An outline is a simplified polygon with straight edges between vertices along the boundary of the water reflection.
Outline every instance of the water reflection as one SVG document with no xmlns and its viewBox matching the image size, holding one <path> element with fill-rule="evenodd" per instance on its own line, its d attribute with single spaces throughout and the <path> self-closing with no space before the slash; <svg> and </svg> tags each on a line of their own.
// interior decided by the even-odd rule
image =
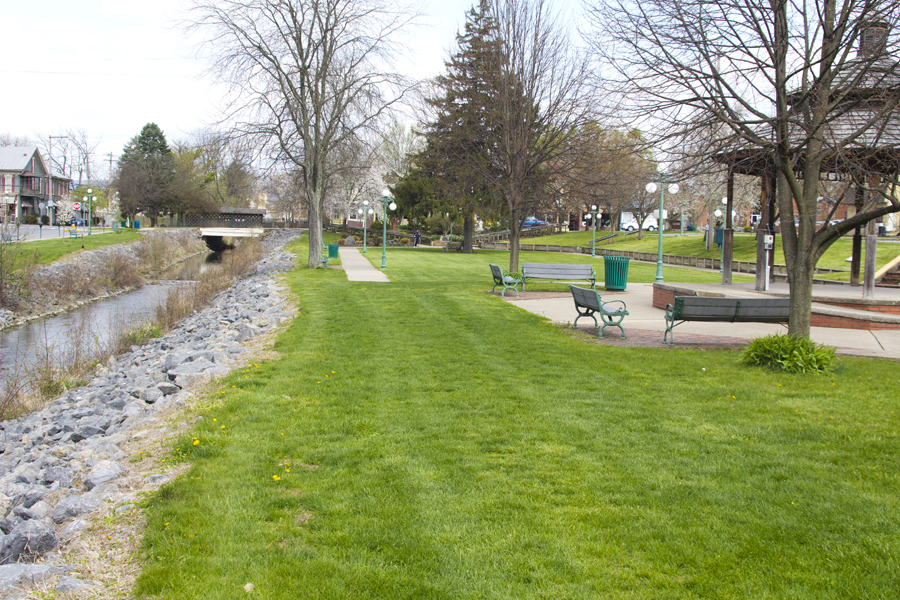
<svg viewBox="0 0 900 600">
<path fill-rule="evenodd" d="M 199 279 L 201 275 L 211 269 L 220 268 L 224 252 L 211 252 L 209 253 L 200 255 L 193 257 L 174 266 L 162 273 L 158 279 L 162 280 L 191 281 L 195 281 Z"/>
</svg>

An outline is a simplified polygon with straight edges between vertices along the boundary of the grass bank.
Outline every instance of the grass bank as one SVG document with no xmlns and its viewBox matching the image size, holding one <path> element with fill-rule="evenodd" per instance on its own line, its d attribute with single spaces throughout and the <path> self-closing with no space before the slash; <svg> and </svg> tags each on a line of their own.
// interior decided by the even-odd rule
<svg viewBox="0 0 900 600">
<path fill-rule="evenodd" d="M 121 234 L 115 234 L 110 231 L 77 238 L 52 238 L 25 242 L 20 244 L 20 255 L 34 255 L 33 264 L 40 265 L 52 264 L 67 255 L 85 250 L 92 250 L 112 245 L 132 242 L 141 238 L 141 234 L 136 230 L 123 229 Z"/>
<path fill-rule="evenodd" d="M 896 363 L 842 358 L 838 372 L 821 378 L 775 374 L 742 366 L 735 353 L 670 349 L 617 348 L 597 345 L 485 293 L 490 278 L 474 256 L 390 250 L 388 263 L 392 284 L 349 283 L 341 271 L 299 269 L 286 278 L 301 305 L 298 316 L 276 342 L 277 360 L 250 363 L 224 380 L 205 405 L 195 428 L 181 436 L 167 460 L 189 461 L 192 469 L 149 500 L 138 597 L 219 599 L 246 597 L 248 588 L 261 598 L 521 599 L 674 598 L 890 598 L 900 586 L 900 473 Z"/>
<path fill-rule="evenodd" d="M 672 232 L 664 235 L 664 254 L 717 258 L 721 257 L 721 250 L 714 246 L 711 250 L 706 250 L 702 235 L 690 234 L 679 236 Z M 852 241 L 848 236 L 834 243 L 825 253 L 819 261 L 818 266 L 824 268 L 849 270 L 849 263 L 844 260 L 852 255 Z M 555 245 L 577 245 L 590 247 L 591 231 L 566 233 L 524 240 L 524 243 Z M 756 240 L 754 234 L 734 233 L 734 261 L 756 262 Z M 656 234 L 646 232 L 642 240 L 632 239 L 602 246 L 603 248 L 656 253 L 658 246 L 658 238 Z M 900 244 L 896 240 L 880 238 L 877 248 L 877 268 L 881 267 L 900 255 Z M 776 236 L 778 240 L 775 245 L 775 264 L 785 264 L 780 236 Z M 865 258 L 865 248 L 863 244 L 862 258 Z"/>
</svg>

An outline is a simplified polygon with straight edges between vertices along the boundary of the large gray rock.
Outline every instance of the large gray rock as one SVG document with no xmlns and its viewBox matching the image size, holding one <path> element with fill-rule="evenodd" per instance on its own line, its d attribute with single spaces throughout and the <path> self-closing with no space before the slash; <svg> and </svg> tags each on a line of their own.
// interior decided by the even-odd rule
<svg viewBox="0 0 900 600">
<path fill-rule="evenodd" d="M 98 509 L 100 505 L 99 501 L 86 495 L 80 496 L 71 496 L 63 500 L 56 505 L 53 510 L 51 516 L 54 523 L 60 524 L 68 520 L 94 511 Z"/>
<path fill-rule="evenodd" d="M 61 571 L 58 567 L 42 564 L 12 564 L 8 565 L 0 566 L 0 592 L 6 592 L 22 585 L 39 583 L 45 579 Z"/>
<path fill-rule="evenodd" d="M 0 565 L 22 562 L 32 562 L 58 546 L 59 541 L 53 528 L 38 520 L 29 520 L 19 525 L 0 541 Z"/>
<path fill-rule="evenodd" d="M 104 464 L 108 461 L 101 461 L 101 463 L 91 471 L 84 481 L 85 487 L 89 490 L 119 478 L 123 470 L 114 465 Z"/>
<path fill-rule="evenodd" d="M 62 576 L 59 581 L 55 589 L 55 592 L 61 594 L 77 594 L 88 591 L 94 588 L 96 585 L 68 576 Z"/>
</svg>

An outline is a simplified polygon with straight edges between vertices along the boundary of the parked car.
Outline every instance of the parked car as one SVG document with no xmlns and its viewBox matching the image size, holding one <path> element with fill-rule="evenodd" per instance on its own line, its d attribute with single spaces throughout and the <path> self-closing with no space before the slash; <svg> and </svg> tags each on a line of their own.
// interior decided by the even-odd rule
<svg viewBox="0 0 900 600">
<path fill-rule="evenodd" d="M 631 232 L 636 231 L 638 225 L 636 220 L 632 220 L 622 223 L 621 228 L 620 226 L 621 231 Z M 648 231 L 657 231 L 657 224 L 655 219 L 646 218 L 643 225 L 643 230 Z"/>
<path fill-rule="evenodd" d="M 83 226 L 86 224 L 85 220 L 79 217 L 74 217 L 69 221 L 68 225 L 73 226 L 80 227 L 78 226 Z"/>
<path fill-rule="evenodd" d="M 540 220 L 534 217 L 528 217 L 522 222 L 522 227 L 527 227 L 544 226 L 549 224 L 548 222 Z"/>
</svg>

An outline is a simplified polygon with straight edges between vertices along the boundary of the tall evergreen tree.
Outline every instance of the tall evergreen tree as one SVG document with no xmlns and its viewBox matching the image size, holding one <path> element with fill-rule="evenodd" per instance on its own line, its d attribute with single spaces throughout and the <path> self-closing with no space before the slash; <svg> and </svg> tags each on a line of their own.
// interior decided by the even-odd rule
<svg viewBox="0 0 900 600">
<path fill-rule="evenodd" d="M 132 219 L 137 213 L 142 212 L 149 217 L 155 227 L 160 212 L 166 210 L 172 193 L 171 186 L 175 173 L 175 158 L 161 129 L 154 123 L 148 123 L 142 129 L 126 146 L 119 160 L 119 168 L 116 186 L 120 195 L 122 211 Z"/>
<path fill-rule="evenodd" d="M 460 213 L 464 219 L 464 251 L 471 252 L 473 247 L 474 219 L 476 212 L 487 213 L 496 212 L 495 191 L 491 183 L 491 131 L 497 129 L 490 112 L 492 84 L 485 76 L 489 65 L 496 63 L 500 49 L 496 34 L 496 24 L 489 14 L 487 0 L 482 0 L 467 12 L 464 32 L 457 35 L 458 49 L 446 64 L 447 73 L 436 79 L 438 95 L 426 101 L 433 110 L 433 118 L 425 127 L 426 146 L 416 161 L 419 171 L 416 175 L 427 174 L 431 180 L 430 188 L 440 201 L 437 211 Z"/>
</svg>

